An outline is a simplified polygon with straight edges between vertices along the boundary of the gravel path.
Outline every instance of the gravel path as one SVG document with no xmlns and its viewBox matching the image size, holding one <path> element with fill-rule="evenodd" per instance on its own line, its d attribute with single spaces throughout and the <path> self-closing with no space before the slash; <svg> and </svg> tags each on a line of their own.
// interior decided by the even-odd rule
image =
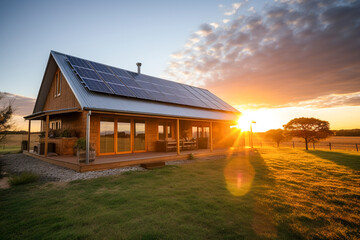
<svg viewBox="0 0 360 240">
<path fill-rule="evenodd" d="M 80 179 L 89 179 L 104 176 L 116 175 L 124 172 L 133 171 L 144 171 L 144 169 L 138 166 L 127 167 L 123 168 L 113 169 L 101 171 L 93 171 L 81 173 L 77 172 L 73 170 L 54 165 L 22 154 L 9 154 L 0 156 L 0 164 L 4 165 L 2 170 L 9 173 L 16 174 L 20 173 L 24 171 L 30 171 L 35 173 L 39 175 L 39 179 L 46 182 L 51 181 L 68 182 Z"/>
</svg>

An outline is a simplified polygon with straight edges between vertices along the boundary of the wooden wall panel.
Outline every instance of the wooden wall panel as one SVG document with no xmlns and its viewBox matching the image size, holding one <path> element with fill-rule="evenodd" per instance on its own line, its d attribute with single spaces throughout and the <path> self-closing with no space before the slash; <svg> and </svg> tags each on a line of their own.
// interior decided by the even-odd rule
<svg viewBox="0 0 360 240">
<path fill-rule="evenodd" d="M 71 108 L 77 107 L 80 108 L 80 105 L 77 100 L 70 87 L 61 72 L 60 71 L 61 77 L 61 95 L 59 96 L 55 96 L 56 90 L 56 83 L 55 78 L 56 74 L 54 75 L 52 83 L 47 97 L 44 106 L 43 111 L 52 110 Z"/>
</svg>

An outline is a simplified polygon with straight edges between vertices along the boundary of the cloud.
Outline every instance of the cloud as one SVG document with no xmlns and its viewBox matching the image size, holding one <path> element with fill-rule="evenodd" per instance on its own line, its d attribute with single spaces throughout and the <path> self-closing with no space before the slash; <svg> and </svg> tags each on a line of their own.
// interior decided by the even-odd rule
<svg viewBox="0 0 360 240">
<path fill-rule="evenodd" d="M 35 99 L 23 96 L 10 93 L 2 92 L 0 92 L 0 93 L 4 94 L 4 98 L 2 99 L 1 100 L 1 106 L 4 105 L 8 105 L 6 104 L 11 103 L 14 110 L 14 115 L 22 116 L 29 115 L 32 113 L 35 103 Z"/>
<path fill-rule="evenodd" d="M 241 16 L 232 15 L 232 19 L 224 19 L 225 25 L 220 25 L 216 28 L 209 24 L 200 26 L 201 34 L 194 37 L 197 41 L 190 41 L 192 45 L 182 51 L 182 58 L 172 60 L 165 74 L 178 81 L 205 87 L 217 94 L 234 105 L 247 104 L 276 106 L 299 102 L 314 100 L 321 96 L 352 96 L 350 101 L 345 101 L 341 104 L 355 105 L 359 104 L 358 97 L 352 95 L 360 90 L 360 2 L 316 0 L 299 1 L 279 1 L 268 5 L 256 13 L 249 12 Z M 206 33 L 204 26 L 209 27 Z"/>
<path fill-rule="evenodd" d="M 19 95 L 4 92 L 0 92 L 2 94 L 4 94 L 3 97 L 0 102 L 0 107 L 2 107 L 10 103 L 11 103 L 12 106 L 14 111 L 12 119 L 13 126 L 13 130 L 27 130 L 27 121 L 26 123 L 23 117 L 32 113 L 35 103 L 35 99 Z M 32 121 L 32 131 L 39 131 L 40 127 L 40 121 Z"/>
<path fill-rule="evenodd" d="M 290 103 L 285 106 L 286 107 L 292 107 L 297 106 L 307 108 L 319 109 L 320 108 L 338 107 L 351 106 L 360 106 L 360 92 L 354 92 L 356 93 L 342 94 L 332 94 L 318 97 L 314 99 L 299 102 L 295 103 Z"/>
<path fill-rule="evenodd" d="M 247 1 L 247 0 L 243 2 L 233 3 L 232 6 L 231 10 L 228 10 L 230 11 L 224 13 L 224 15 L 229 16 L 236 14 L 239 8 L 244 5 Z"/>
</svg>

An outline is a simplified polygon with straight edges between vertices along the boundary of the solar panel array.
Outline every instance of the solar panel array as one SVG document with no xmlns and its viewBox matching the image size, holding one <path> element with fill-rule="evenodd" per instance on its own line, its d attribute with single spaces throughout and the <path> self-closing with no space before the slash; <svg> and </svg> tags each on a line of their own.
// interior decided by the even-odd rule
<svg viewBox="0 0 360 240">
<path fill-rule="evenodd" d="M 226 111 L 235 111 L 235 109 L 225 102 L 207 90 L 187 85 L 166 80 L 117 68 L 94 62 L 70 56 L 66 57 L 73 70 L 78 76 L 84 85 L 91 91 L 122 96 L 162 102 L 178 104 L 197 107 Z"/>
</svg>

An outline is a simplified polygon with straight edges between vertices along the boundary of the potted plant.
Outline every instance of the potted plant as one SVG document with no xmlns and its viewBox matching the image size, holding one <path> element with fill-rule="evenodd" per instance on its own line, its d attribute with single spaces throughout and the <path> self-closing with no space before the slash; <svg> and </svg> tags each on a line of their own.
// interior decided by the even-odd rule
<svg viewBox="0 0 360 240">
<path fill-rule="evenodd" d="M 86 162 L 86 142 L 85 138 L 79 138 L 76 142 L 74 146 L 74 147 L 77 151 L 77 155 L 78 159 L 79 162 L 82 163 Z M 94 149 L 90 147 L 89 156 L 89 161 L 91 162 L 95 160 L 95 151 Z"/>
</svg>

